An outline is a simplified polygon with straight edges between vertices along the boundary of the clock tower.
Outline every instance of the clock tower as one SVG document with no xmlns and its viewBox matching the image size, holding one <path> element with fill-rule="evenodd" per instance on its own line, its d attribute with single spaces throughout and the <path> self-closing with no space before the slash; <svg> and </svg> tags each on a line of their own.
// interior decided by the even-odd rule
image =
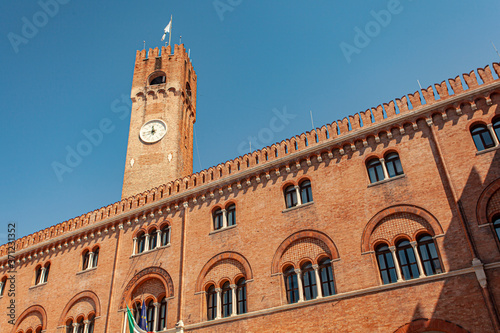
<svg viewBox="0 0 500 333">
<path fill-rule="evenodd" d="M 196 75 L 183 44 L 176 46 L 172 55 L 170 46 L 161 48 L 161 54 L 158 48 L 147 50 L 137 51 L 131 94 L 132 108 L 127 152 L 122 193 L 122 198 L 129 197 L 192 173 L 193 153 L 193 127 L 196 120 Z"/>
</svg>

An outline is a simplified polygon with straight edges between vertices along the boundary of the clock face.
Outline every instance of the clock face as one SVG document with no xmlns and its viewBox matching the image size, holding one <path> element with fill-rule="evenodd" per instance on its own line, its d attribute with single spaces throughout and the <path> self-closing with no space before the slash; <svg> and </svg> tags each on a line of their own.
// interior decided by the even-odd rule
<svg viewBox="0 0 500 333">
<path fill-rule="evenodd" d="M 142 127 L 140 131 L 140 136 L 141 140 L 147 143 L 153 143 L 161 140 L 167 131 L 167 127 L 165 122 L 161 120 L 152 120 L 145 123 Z"/>
</svg>

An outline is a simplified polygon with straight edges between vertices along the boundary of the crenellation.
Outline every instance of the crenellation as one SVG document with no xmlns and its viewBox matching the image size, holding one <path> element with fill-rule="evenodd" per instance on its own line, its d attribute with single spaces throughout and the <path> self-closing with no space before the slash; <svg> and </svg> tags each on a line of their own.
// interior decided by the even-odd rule
<svg viewBox="0 0 500 333">
<path fill-rule="evenodd" d="M 399 114 L 403 114 L 408 112 L 409 110 L 407 98 L 406 94 L 405 96 L 402 97 L 395 100 L 399 111 Z"/>
<path fill-rule="evenodd" d="M 383 106 L 384 109 L 387 117 L 387 119 L 391 119 L 395 117 L 397 115 L 394 101 L 391 100 L 389 103 L 384 103 Z"/>
<path fill-rule="evenodd" d="M 377 107 L 373 107 L 372 110 L 372 114 L 376 123 L 379 123 L 383 121 L 384 119 L 384 111 L 382 105 L 378 105 Z"/>
<path fill-rule="evenodd" d="M 427 89 L 421 89 L 422 94 L 425 101 L 427 105 L 429 105 L 435 103 L 435 96 L 434 91 L 431 84 Z"/>
<path fill-rule="evenodd" d="M 460 76 L 457 76 L 453 79 L 448 79 L 448 81 L 454 93 L 454 95 L 464 92 L 464 90 Z"/>
<path fill-rule="evenodd" d="M 412 94 L 408 94 L 409 100 L 412 106 L 412 110 L 413 110 L 422 106 L 422 102 L 419 91 L 416 91 L 416 92 Z"/>
<path fill-rule="evenodd" d="M 472 70 L 469 74 L 465 73 L 464 72 L 463 77 L 469 89 L 472 89 L 478 87 L 479 84 L 478 83 L 476 75 L 474 71 Z"/>
</svg>

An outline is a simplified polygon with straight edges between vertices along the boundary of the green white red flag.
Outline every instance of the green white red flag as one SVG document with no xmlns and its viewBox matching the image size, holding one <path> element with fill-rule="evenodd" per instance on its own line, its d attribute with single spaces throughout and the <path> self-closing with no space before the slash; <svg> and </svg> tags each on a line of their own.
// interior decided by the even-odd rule
<svg viewBox="0 0 500 333">
<path fill-rule="evenodd" d="M 130 310 L 127 305 L 127 315 L 129 331 L 131 333 L 151 333 L 153 332 L 149 332 L 140 328 L 136 322 Z"/>
</svg>

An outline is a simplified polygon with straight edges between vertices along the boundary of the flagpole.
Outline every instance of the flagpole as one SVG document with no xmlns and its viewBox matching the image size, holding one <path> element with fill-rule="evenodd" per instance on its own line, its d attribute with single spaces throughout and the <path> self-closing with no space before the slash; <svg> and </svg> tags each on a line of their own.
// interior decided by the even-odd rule
<svg viewBox="0 0 500 333">
<path fill-rule="evenodd" d="M 172 21 L 173 15 L 171 15 L 171 19 L 170 23 L 171 21 L 169 36 L 169 44 L 167 45 L 171 46 L 171 42 L 172 28 Z"/>
</svg>

